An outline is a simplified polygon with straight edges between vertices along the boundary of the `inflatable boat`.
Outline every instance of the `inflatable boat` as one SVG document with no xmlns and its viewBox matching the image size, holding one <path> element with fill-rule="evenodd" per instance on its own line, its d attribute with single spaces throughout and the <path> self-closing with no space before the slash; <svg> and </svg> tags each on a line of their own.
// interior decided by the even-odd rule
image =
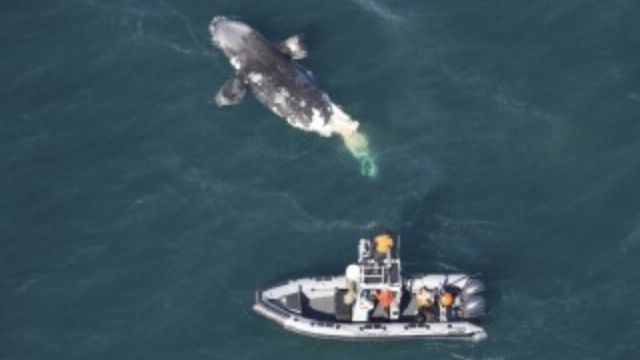
<svg viewBox="0 0 640 360">
<path fill-rule="evenodd" d="M 399 243 L 390 233 L 386 232 L 371 239 L 360 239 L 358 249 L 358 262 L 347 266 L 344 275 L 311 277 L 292 280 L 257 291 L 253 310 L 281 325 L 287 330 L 309 336 L 332 339 L 360 340 L 379 339 L 456 339 L 481 340 L 488 336 L 478 322 L 485 314 L 484 284 L 478 277 L 465 274 L 403 274 L 399 252 Z"/>
</svg>

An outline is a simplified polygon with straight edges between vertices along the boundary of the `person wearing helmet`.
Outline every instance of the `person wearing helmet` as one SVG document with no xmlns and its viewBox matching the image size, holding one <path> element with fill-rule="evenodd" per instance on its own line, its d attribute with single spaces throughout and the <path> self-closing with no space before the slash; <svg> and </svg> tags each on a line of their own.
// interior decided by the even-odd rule
<svg viewBox="0 0 640 360">
<path fill-rule="evenodd" d="M 435 313 L 434 300 L 434 293 L 426 288 L 422 288 L 417 292 L 415 297 L 416 301 L 417 308 L 417 318 L 419 322 L 430 322 L 436 319 Z"/>
<path fill-rule="evenodd" d="M 441 306 L 449 308 L 453 303 L 454 297 L 452 296 L 454 295 L 449 292 L 444 292 L 444 293 L 440 295 L 439 302 Z"/>
</svg>

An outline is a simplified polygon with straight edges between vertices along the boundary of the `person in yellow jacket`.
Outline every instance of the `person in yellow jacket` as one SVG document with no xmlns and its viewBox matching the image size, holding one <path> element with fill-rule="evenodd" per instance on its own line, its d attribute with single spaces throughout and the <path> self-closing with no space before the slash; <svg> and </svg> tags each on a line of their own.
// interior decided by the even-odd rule
<svg viewBox="0 0 640 360">
<path fill-rule="evenodd" d="M 384 255 L 390 252 L 394 245 L 394 241 L 391 235 L 388 231 L 386 231 L 374 237 L 374 243 L 375 249 L 377 254 Z"/>
</svg>

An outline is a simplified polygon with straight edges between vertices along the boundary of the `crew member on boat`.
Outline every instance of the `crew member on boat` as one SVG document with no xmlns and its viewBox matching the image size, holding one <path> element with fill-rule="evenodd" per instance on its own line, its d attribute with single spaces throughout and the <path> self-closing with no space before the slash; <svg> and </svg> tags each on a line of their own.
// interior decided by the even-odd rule
<svg viewBox="0 0 640 360">
<path fill-rule="evenodd" d="M 385 231 L 374 238 L 375 253 L 377 259 L 382 259 L 386 257 L 389 252 L 390 252 L 394 245 L 394 241 L 392 236 L 389 231 Z"/>
</svg>

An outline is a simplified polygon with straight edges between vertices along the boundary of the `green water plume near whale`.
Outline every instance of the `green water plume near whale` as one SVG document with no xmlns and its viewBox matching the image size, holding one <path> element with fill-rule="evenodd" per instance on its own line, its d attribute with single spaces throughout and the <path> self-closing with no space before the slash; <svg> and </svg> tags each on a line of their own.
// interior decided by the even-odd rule
<svg viewBox="0 0 640 360">
<path fill-rule="evenodd" d="M 369 148 L 367 135 L 356 131 L 348 134 L 340 134 L 341 137 L 345 145 L 354 158 L 359 161 L 362 175 L 374 178 L 378 175 L 378 168 L 375 157 L 372 154 Z"/>
<path fill-rule="evenodd" d="M 375 157 L 369 147 L 368 137 L 363 133 L 359 131 L 360 123 L 344 112 L 340 106 L 333 103 L 331 105 L 331 115 L 328 122 L 320 127 L 313 127 L 312 130 L 324 136 L 330 136 L 337 133 L 342 139 L 345 146 L 360 165 L 361 174 L 368 177 L 373 178 L 377 177 L 379 171 Z"/>
</svg>

